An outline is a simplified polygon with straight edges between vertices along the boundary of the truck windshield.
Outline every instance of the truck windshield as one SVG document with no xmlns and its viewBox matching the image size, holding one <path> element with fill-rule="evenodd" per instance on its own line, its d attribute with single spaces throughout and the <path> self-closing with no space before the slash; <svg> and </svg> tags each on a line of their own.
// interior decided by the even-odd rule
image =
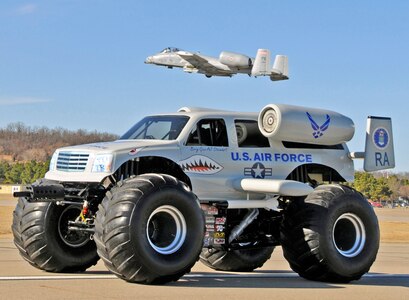
<svg viewBox="0 0 409 300">
<path fill-rule="evenodd" d="M 177 139 L 177 138 L 189 119 L 189 117 L 185 116 L 149 116 L 151 117 L 146 117 L 136 124 L 129 130 L 125 134 L 120 137 L 121 140 L 130 139 L 142 139 L 165 140 L 173 140 Z"/>
</svg>

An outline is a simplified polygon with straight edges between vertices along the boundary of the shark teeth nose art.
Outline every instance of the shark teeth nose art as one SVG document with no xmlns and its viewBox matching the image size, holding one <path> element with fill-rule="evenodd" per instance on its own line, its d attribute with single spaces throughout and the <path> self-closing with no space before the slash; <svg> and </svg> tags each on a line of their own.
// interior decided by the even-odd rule
<svg viewBox="0 0 409 300">
<path fill-rule="evenodd" d="M 205 156 L 199 155 L 195 155 L 191 157 L 186 159 L 179 162 L 179 164 L 182 168 L 182 170 L 188 173 L 207 174 L 214 174 L 222 170 L 224 168 L 223 167 L 213 160 Z"/>
</svg>

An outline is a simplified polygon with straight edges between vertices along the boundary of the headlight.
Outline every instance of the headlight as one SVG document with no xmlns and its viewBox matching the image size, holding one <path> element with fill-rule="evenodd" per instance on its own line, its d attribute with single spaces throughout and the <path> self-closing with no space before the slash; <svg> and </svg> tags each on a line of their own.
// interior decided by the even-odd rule
<svg viewBox="0 0 409 300">
<path fill-rule="evenodd" d="M 111 154 L 104 154 L 100 155 L 96 155 L 92 168 L 92 172 L 110 172 L 112 167 L 113 155 Z"/>
<path fill-rule="evenodd" d="M 54 154 L 52 156 L 49 167 L 49 171 L 52 171 L 56 169 L 56 166 L 58 157 L 58 153 L 56 152 L 54 152 Z"/>
</svg>

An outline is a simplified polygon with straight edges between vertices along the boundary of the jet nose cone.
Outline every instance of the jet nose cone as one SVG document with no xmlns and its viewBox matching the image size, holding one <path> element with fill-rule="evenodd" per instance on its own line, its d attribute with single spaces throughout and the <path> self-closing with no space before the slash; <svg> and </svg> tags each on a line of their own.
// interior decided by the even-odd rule
<svg viewBox="0 0 409 300">
<path fill-rule="evenodd" d="M 153 61 L 153 57 L 152 56 L 148 56 L 145 60 L 146 65 L 147 64 L 151 64 Z"/>
</svg>

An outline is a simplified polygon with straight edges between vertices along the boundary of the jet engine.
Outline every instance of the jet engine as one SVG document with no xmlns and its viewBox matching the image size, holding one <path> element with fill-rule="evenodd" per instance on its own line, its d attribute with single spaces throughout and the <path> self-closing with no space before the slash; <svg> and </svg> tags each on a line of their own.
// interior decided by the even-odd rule
<svg viewBox="0 0 409 300">
<path fill-rule="evenodd" d="M 256 139 L 260 136 L 258 127 L 257 123 L 251 122 L 241 121 L 243 122 L 236 122 L 235 124 L 238 144 L 241 145 L 245 142 L 247 143 L 245 144 L 257 144 L 257 141 L 253 141 Z"/>
<path fill-rule="evenodd" d="M 251 58 L 245 55 L 226 51 L 224 51 L 220 53 L 219 60 L 221 63 L 231 67 L 238 67 L 247 68 L 252 66 L 253 62 Z"/>
<path fill-rule="evenodd" d="M 273 140 L 304 143 L 326 145 L 336 145 L 351 140 L 355 130 L 353 121 L 349 118 L 341 114 L 331 111 L 297 106 L 278 104 L 269 104 L 261 110 L 258 119 L 258 126 L 263 135 Z"/>
</svg>

